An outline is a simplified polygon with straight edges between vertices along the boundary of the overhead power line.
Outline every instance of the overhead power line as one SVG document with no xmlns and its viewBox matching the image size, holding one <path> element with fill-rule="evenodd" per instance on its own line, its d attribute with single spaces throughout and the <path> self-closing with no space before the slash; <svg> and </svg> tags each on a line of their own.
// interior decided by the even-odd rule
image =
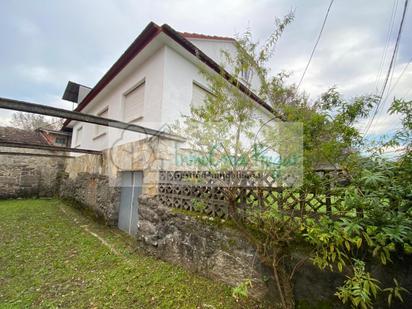
<svg viewBox="0 0 412 309">
<path fill-rule="evenodd" d="M 364 137 L 366 137 L 369 130 L 372 125 L 375 118 L 378 112 L 383 101 L 383 96 L 385 92 L 386 88 L 394 66 L 395 60 L 399 46 L 401 36 L 408 4 L 408 0 L 405 0 L 404 7 L 400 24 L 394 49 L 392 55 L 388 70 L 386 76 L 381 92 L 378 103 L 375 109 L 372 117 L 368 122 L 364 132 Z"/>
<path fill-rule="evenodd" d="M 390 38 L 392 36 L 393 28 L 395 23 L 395 19 L 397 11 L 398 5 L 398 0 L 395 0 L 392 7 L 391 17 L 390 17 L 388 30 L 387 32 L 385 45 L 381 60 L 380 62 L 379 69 L 376 80 L 375 85 L 376 92 L 378 92 L 379 84 L 383 70 L 388 51 L 389 50 Z"/>
<path fill-rule="evenodd" d="M 307 64 L 302 75 L 297 87 L 298 90 L 300 86 L 301 85 L 306 73 L 308 69 L 315 52 L 318 44 L 322 35 L 327 19 L 328 18 L 331 7 L 334 1 L 335 0 L 331 0 L 322 24 L 322 26 L 310 56 Z"/>
<path fill-rule="evenodd" d="M 389 89 L 384 101 L 385 103 L 388 99 L 389 95 L 393 92 L 403 75 L 406 71 L 408 67 L 412 61 L 412 57 L 411 57 L 404 67 L 402 71 L 396 80 L 395 84 Z"/>
</svg>

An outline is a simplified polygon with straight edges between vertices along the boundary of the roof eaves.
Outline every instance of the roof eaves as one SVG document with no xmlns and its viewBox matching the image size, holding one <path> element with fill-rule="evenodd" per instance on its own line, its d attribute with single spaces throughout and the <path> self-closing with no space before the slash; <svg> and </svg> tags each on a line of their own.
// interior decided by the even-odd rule
<svg viewBox="0 0 412 309">
<path fill-rule="evenodd" d="M 230 37 L 218 36 L 212 35 L 208 35 L 196 33 L 182 32 L 177 32 L 185 38 L 188 39 L 198 39 L 213 40 L 232 41 L 236 41 L 234 38 Z"/>
<path fill-rule="evenodd" d="M 86 96 L 82 101 L 76 108 L 75 111 L 81 111 L 91 100 L 95 98 L 100 91 L 105 88 L 108 83 L 134 58 L 149 42 L 161 32 L 161 28 L 156 24 L 154 22 L 150 22 L 142 32 L 127 49 L 111 67 L 92 89 Z M 62 130 L 69 124 L 71 120 L 67 119 L 63 124 Z"/>
</svg>

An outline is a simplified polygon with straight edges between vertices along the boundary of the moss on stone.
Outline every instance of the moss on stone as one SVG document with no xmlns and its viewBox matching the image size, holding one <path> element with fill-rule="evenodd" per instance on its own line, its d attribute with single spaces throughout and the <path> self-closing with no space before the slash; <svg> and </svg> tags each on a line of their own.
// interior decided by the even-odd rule
<svg viewBox="0 0 412 309">
<path fill-rule="evenodd" d="M 234 224 L 231 220 L 226 219 L 222 219 L 215 217 L 208 216 L 205 214 L 193 211 L 190 211 L 178 208 L 172 208 L 172 213 L 185 215 L 202 222 L 209 225 L 221 228 L 224 227 L 234 229 L 235 225 Z"/>
</svg>

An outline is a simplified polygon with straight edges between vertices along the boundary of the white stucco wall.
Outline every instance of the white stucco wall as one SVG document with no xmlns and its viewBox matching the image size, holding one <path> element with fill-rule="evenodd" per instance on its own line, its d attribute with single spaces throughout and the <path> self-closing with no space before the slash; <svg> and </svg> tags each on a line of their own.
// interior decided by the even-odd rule
<svg viewBox="0 0 412 309">
<path fill-rule="evenodd" d="M 235 45 L 232 41 L 216 40 L 195 39 L 189 38 L 188 40 L 201 50 L 212 59 L 220 65 L 228 66 L 226 60 L 223 54 L 222 55 L 222 50 L 226 51 L 234 55 L 236 51 Z"/>
<path fill-rule="evenodd" d="M 156 129 L 160 128 L 161 118 L 161 110 L 163 95 L 163 81 L 164 59 L 165 48 L 161 47 L 152 54 L 147 60 L 133 68 L 127 68 L 131 72 L 120 79 L 116 80 L 115 85 L 110 85 L 103 90 L 91 103 L 84 108 L 83 112 L 96 115 L 108 106 L 108 118 L 124 121 L 123 104 L 124 94 L 143 82 L 145 87 L 144 98 L 144 114 L 142 119 L 134 123 L 136 124 Z M 73 134 L 72 147 L 100 150 L 109 148 L 114 145 L 120 145 L 145 137 L 141 134 L 112 128 L 108 128 L 107 134 L 96 138 L 96 125 L 87 123 L 75 123 L 73 127 Z M 79 126 L 83 126 L 82 139 L 80 145 L 76 145 L 76 131 Z"/>
<path fill-rule="evenodd" d="M 164 78 L 164 96 L 162 108 L 162 117 L 161 119 L 163 124 L 172 123 L 183 115 L 187 115 L 190 111 L 190 106 L 192 98 L 192 93 L 193 82 L 202 85 L 205 89 L 209 88 L 207 82 L 204 77 L 199 71 L 199 67 L 197 67 L 195 63 L 190 61 L 184 57 L 175 50 L 166 46 L 165 53 Z M 271 117 L 269 112 L 256 103 L 256 112 L 262 120 L 267 120 Z"/>
<path fill-rule="evenodd" d="M 170 47 L 166 47 L 165 52 L 164 81 L 164 97 L 161 114 L 162 116 L 161 120 L 163 124 L 171 124 L 181 117 L 181 115 L 185 115 L 189 114 L 192 97 L 192 89 L 194 81 L 206 86 L 207 84 L 203 76 L 199 73 L 199 69 L 196 65 L 185 58 L 180 54 Z"/>
<path fill-rule="evenodd" d="M 145 48 L 143 55 L 139 55 L 107 86 L 84 108 L 83 112 L 97 115 L 108 107 L 108 118 L 125 121 L 123 113 L 123 99 L 125 94 L 140 83 L 144 82 L 144 115 L 142 119 L 135 123 L 147 127 L 155 129 L 161 129 L 166 125 L 173 123 L 182 116 L 189 113 L 193 90 L 193 81 L 208 89 L 206 79 L 199 73 L 198 60 L 180 47 L 163 38 Z M 142 134 L 110 128 L 107 128 L 107 134 L 96 137 L 96 125 L 92 124 L 73 122 L 73 130 L 72 147 L 76 147 L 97 150 L 102 150 L 144 138 Z M 235 49 L 232 42 L 208 41 L 195 44 L 218 63 L 222 63 L 223 59 L 220 50 L 226 47 L 234 53 Z M 265 119 L 269 118 L 269 113 L 256 103 L 258 113 Z M 76 144 L 76 131 L 81 125 L 82 129 L 82 139 L 80 144 Z"/>
<path fill-rule="evenodd" d="M 231 54 L 234 61 L 236 58 L 235 56 L 237 51 L 235 45 L 233 41 L 197 39 L 189 38 L 188 40 L 201 50 L 212 59 L 217 63 L 225 68 L 229 73 L 233 74 L 234 69 L 232 65 L 227 62 L 227 60 L 221 51 L 225 51 Z M 251 89 L 257 93 L 260 87 L 260 82 L 255 72 L 253 70 L 251 73 Z"/>
</svg>

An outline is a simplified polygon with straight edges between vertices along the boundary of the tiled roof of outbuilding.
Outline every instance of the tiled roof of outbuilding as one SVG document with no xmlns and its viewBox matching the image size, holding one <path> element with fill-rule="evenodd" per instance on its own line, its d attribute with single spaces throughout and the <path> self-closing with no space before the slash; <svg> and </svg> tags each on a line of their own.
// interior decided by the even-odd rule
<svg viewBox="0 0 412 309">
<path fill-rule="evenodd" d="M 33 131 L 29 131 L 16 128 L 12 127 L 0 127 L 0 142 L 11 142 L 18 143 L 48 145 L 47 141 L 44 138 L 39 132 Z"/>
</svg>

